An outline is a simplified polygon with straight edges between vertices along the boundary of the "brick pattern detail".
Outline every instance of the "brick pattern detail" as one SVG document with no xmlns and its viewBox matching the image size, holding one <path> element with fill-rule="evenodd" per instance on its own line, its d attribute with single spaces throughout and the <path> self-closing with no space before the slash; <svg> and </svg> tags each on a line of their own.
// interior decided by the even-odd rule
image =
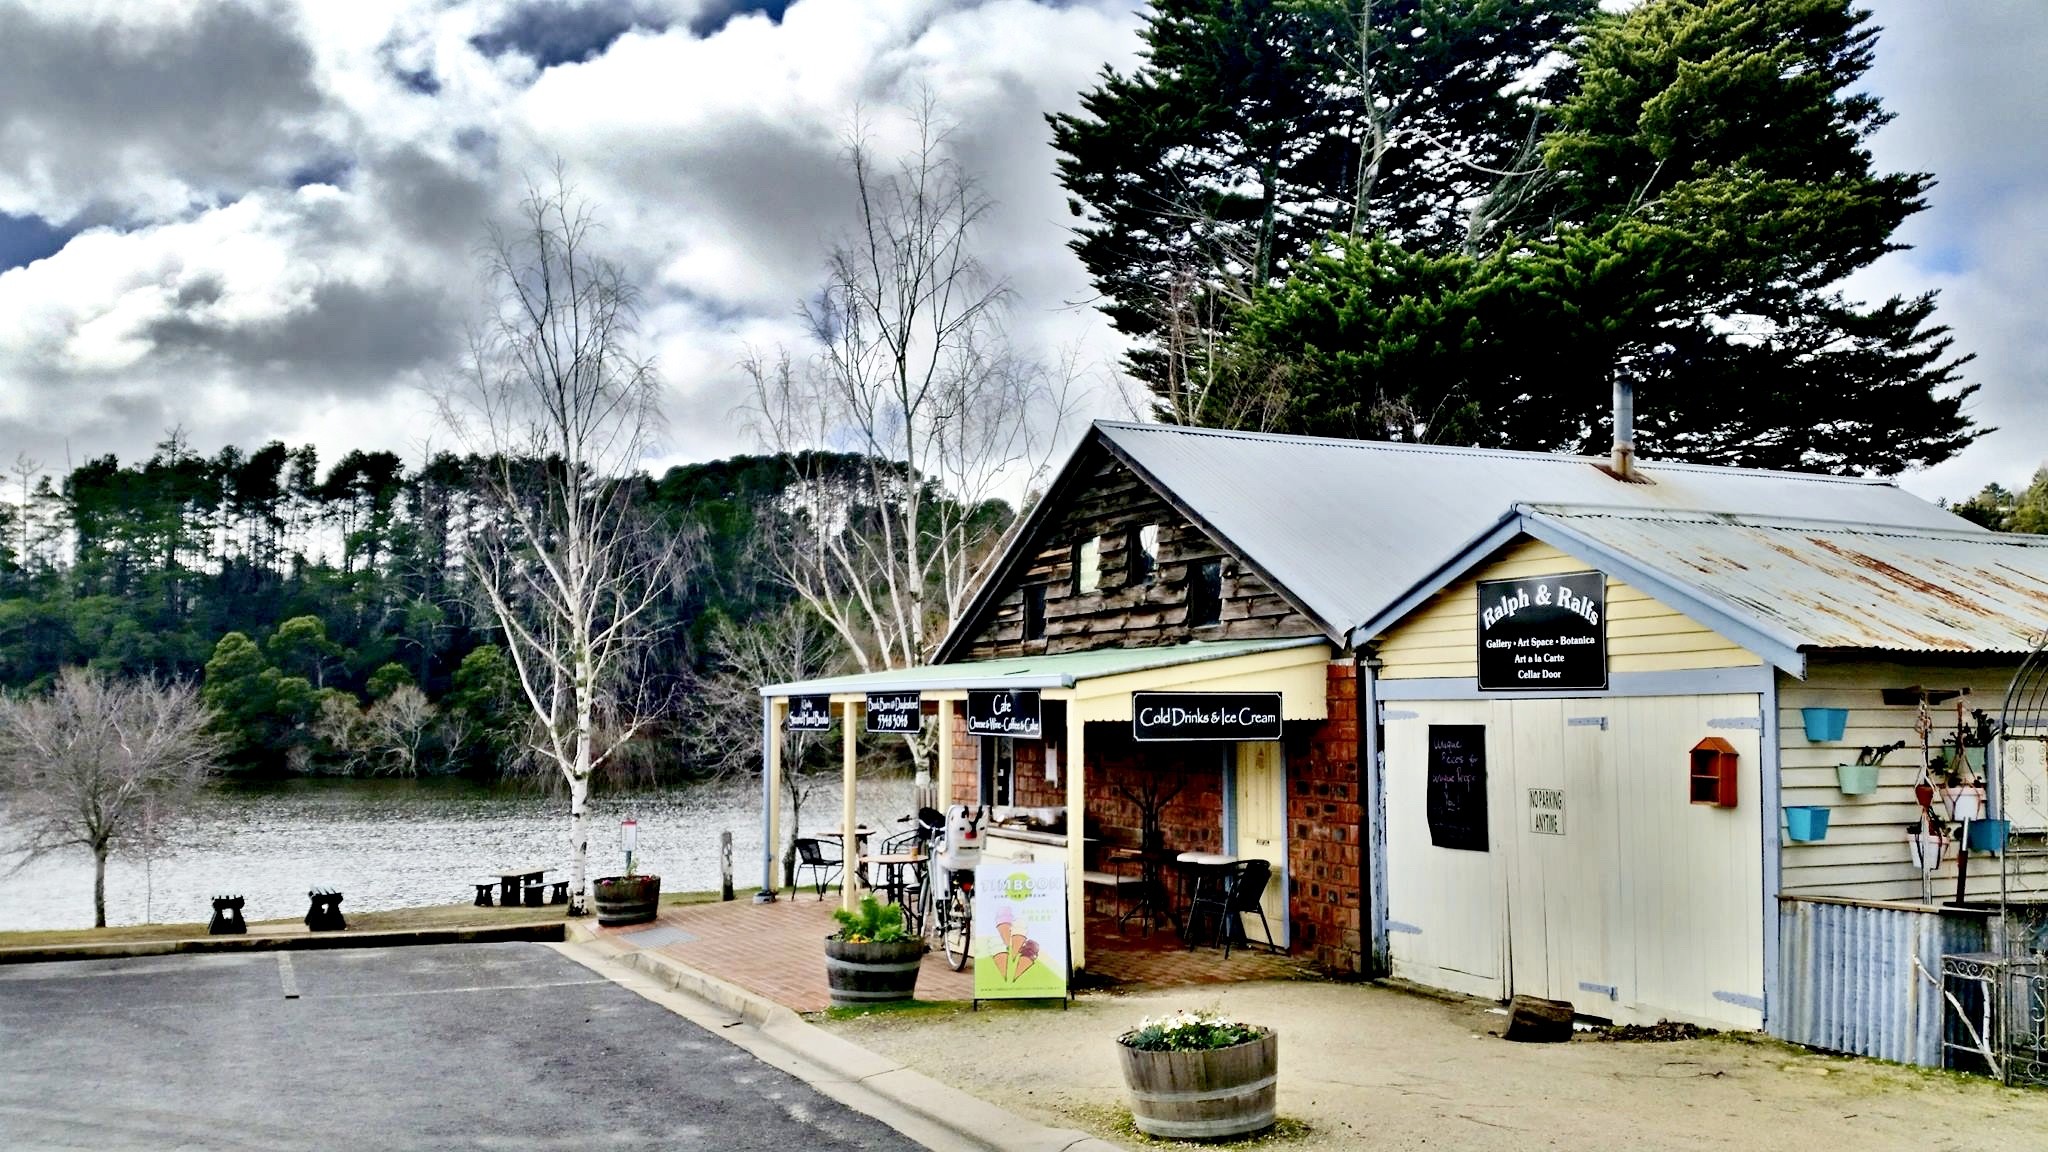
<svg viewBox="0 0 2048 1152">
<path fill-rule="evenodd" d="M 1296 953 L 1332 972 L 1355 973 L 1362 971 L 1362 917 L 1364 866 L 1362 852 L 1363 808 L 1356 670 L 1350 665 L 1332 663 L 1328 669 L 1328 720 L 1311 726 L 1305 740 L 1290 739 L 1288 753 L 1289 801 L 1290 912 Z"/>
</svg>

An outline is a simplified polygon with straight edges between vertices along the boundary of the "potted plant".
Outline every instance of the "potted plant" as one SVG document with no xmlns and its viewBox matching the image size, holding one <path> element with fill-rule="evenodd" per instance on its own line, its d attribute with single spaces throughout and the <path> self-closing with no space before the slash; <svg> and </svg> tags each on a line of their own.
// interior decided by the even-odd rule
<svg viewBox="0 0 2048 1152">
<path fill-rule="evenodd" d="M 1905 747 L 1903 741 L 1884 746 L 1860 748 L 1855 764 L 1837 764 L 1839 790 L 1847 795 L 1865 795 L 1876 791 L 1879 778 L 1879 768 L 1889 754 Z"/>
<path fill-rule="evenodd" d="M 863 897 L 856 911 L 840 909 L 833 912 L 841 930 L 825 940 L 827 974 L 831 1001 L 834 1006 L 855 1006 L 912 999 L 926 946 L 923 940 L 905 930 L 901 908 L 882 904 L 871 894 Z"/>
<path fill-rule="evenodd" d="M 1277 1033 L 1270 1028 L 1234 1021 L 1214 1013 L 1184 1012 L 1158 1019 L 1148 1018 L 1118 1038 L 1119 1053 L 1136 1127 L 1149 1136 L 1188 1140 L 1219 1140 L 1251 1136 L 1272 1127 L 1276 1119 L 1277 1073 Z"/>
<path fill-rule="evenodd" d="M 594 881 L 595 895 L 599 925 L 628 925 L 649 922 L 657 917 L 661 878 L 657 875 L 637 874 L 629 863 L 626 873 L 622 876 L 602 877 Z"/>
</svg>

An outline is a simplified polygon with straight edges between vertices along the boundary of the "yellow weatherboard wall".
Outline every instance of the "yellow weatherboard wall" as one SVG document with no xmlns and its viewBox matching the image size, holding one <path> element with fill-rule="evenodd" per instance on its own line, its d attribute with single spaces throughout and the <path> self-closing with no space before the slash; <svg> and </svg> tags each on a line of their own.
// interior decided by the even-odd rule
<svg viewBox="0 0 2048 1152">
<path fill-rule="evenodd" d="M 1475 572 L 1437 594 L 1385 634 L 1379 645 L 1382 679 L 1477 677 L 1478 581 L 1530 577 L 1590 570 L 1593 566 L 1540 541 L 1524 538 L 1508 546 Z M 1762 659 L 1710 629 L 1611 576 L 1606 581 L 1609 674 L 1760 665 Z"/>
</svg>

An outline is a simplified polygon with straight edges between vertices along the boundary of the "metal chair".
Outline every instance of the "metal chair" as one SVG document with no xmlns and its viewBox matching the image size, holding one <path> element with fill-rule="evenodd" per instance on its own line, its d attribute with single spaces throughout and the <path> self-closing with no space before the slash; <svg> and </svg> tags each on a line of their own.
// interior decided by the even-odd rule
<svg viewBox="0 0 2048 1152">
<path fill-rule="evenodd" d="M 798 859 L 797 865 L 794 871 L 798 884 L 802 883 L 802 876 L 806 869 L 810 870 L 817 897 L 821 901 L 827 888 L 838 876 L 843 866 L 843 859 L 838 857 L 828 857 L 821 842 L 811 838 L 798 838 L 794 843 Z"/>
<path fill-rule="evenodd" d="M 1197 920 L 1206 911 L 1216 917 L 1218 943 L 1228 959 L 1233 943 L 1241 939 L 1248 945 L 1252 942 L 1243 934 L 1242 915 L 1256 915 L 1261 924 L 1269 951 L 1278 952 L 1262 907 L 1262 897 L 1271 877 L 1271 863 L 1262 859 L 1247 859 L 1230 865 L 1221 885 L 1210 885 L 1199 891 L 1190 904 L 1187 927 L 1190 950 L 1195 946 Z"/>
</svg>

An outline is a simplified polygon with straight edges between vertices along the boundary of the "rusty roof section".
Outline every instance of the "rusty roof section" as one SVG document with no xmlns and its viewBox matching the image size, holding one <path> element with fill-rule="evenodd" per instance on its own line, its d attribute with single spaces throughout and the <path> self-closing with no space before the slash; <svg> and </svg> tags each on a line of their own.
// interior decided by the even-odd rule
<svg viewBox="0 0 2048 1152">
<path fill-rule="evenodd" d="M 1623 559 L 1693 593 L 1699 600 L 1799 649 L 1854 649 L 1930 653 L 2020 653 L 2029 651 L 2048 624 L 2048 537 L 1919 526 L 1880 526 L 1828 520 L 1563 505 L 1524 505 L 1529 524 Z"/>
</svg>

